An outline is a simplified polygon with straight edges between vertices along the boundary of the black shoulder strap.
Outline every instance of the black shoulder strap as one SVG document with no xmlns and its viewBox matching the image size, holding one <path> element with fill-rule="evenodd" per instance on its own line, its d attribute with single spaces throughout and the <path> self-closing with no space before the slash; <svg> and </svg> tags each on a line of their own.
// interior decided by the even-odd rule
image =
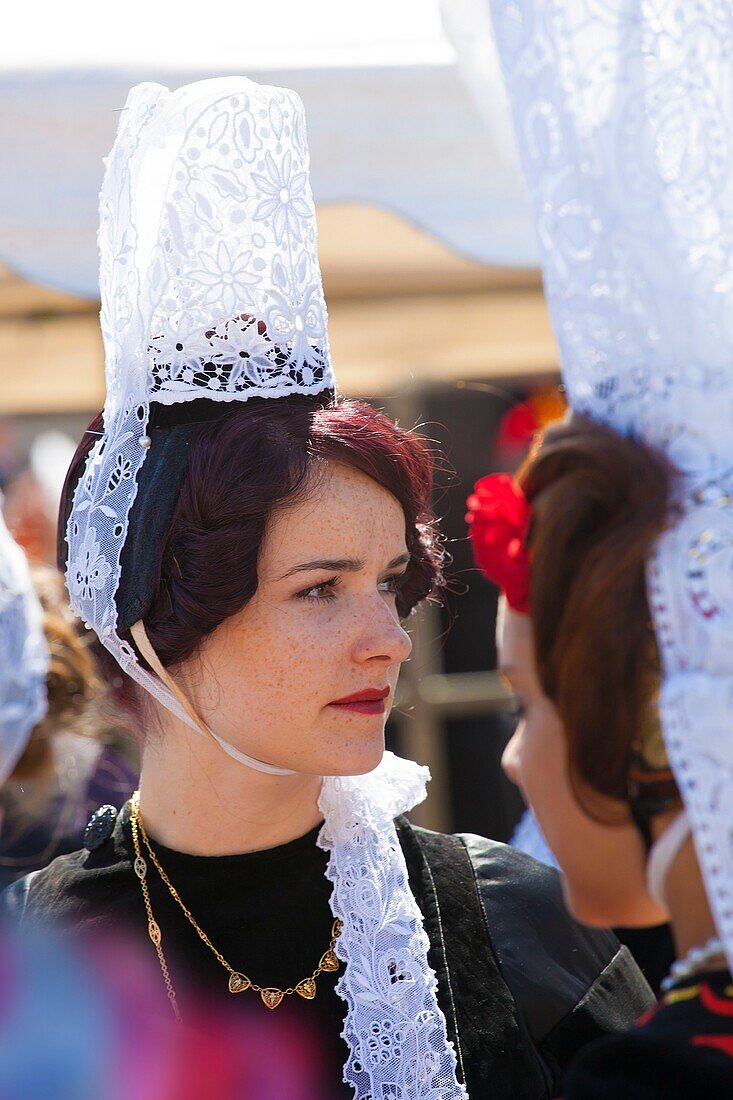
<svg viewBox="0 0 733 1100">
<path fill-rule="evenodd" d="M 493 1100 L 536 1100 L 549 1095 L 546 1077 L 539 1063 L 539 1057 L 519 1017 L 518 1010 L 501 973 L 489 939 L 484 911 L 468 853 L 461 838 L 418 829 L 402 818 L 398 823 L 401 844 L 405 853 L 412 890 L 422 911 L 431 945 L 429 959 L 438 979 L 438 998 L 456 1048 L 458 1068 L 472 1100 L 491 1096 Z"/>
</svg>

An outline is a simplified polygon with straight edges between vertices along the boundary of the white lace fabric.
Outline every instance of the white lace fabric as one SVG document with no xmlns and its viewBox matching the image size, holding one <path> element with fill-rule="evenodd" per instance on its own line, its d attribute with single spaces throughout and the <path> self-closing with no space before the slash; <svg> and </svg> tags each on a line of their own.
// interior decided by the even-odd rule
<svg viewBox="0 0 733 1100">
<path fill-rule="evenodd" d="M 489 0 L 497 43 L 512 108 L 520 158 L 534 208 L 547 297 L 572 407 L 664 450 L 681 473 L 669 532 L 661 539 L 649 568 L 649 596 L 666 676 L 661 706 L 665 742 L 690 819 L 715 919 L 733 967 L 733 733 L 730 727 L 733 673 L 733 5 L 722 0 Z"/>
<path fill-rule="evenodd" d="M 113 653 L 123 668 L 185 722 L 190 720 L 166 687 L 141 667 L 132 648 L 117 636 L 115 596 L 119 581 L 121 555 L 145 450 L 151 401 L 167 405 L 203 397 L 215 401 L 242 401 L 254 396 L 272 398 L 333 388 L 325 306 L 316 246 L 316 226 L 302 103 L 295 93 L 237 77 L 203 81 L 172 92 L 158 84 L 140 84 L 130 91 L 107 165 L 100 197 L 100 292 L 107 384 L 103 436 L 93 448 L 76 491 L 67 533 L 69 547 L 68 584 L 73 607 Z"/>
<path fill-rule="evenodd" d="M 6 781 L 26 747 L 33 729 L 45 716 L 47 708 L 46 680 L 50 659 L 43 627 L 43 612 L 36 594 L 26 557 L 8 531 L 2 512 L 2 499 L 0 495 L 0 786 Z"/>
<path fill-rule="evenodd" d="M 427 960 L 429 942 L 417 903 L 409 888 L 406 866 L 393 819 L 421 802 L 426 796 L 427 769 L 387 752 L 377 770 L 364 777 L 324 779 L 320 802 L 324 820 L 318 844 L 330 853 L 327 877 L 333 882 L 332 911 L 344 924 L 335 949 L 347 967 L 336 988 L 348 1005 L 343 1035 L 350 1049 L 343 1080 L 354 1087 L 357 1100 L 468 1100 L 466 1090 L 457 1082 L 455 1050 L 447 1038 L 446 1020 L 437 1003 L 437 980 Z"/>
</svg>

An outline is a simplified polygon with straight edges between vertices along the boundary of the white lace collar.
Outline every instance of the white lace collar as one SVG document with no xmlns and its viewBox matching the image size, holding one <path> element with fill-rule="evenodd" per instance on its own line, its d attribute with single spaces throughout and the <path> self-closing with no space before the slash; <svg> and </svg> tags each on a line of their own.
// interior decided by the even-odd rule
<svg viewBox="0 0 733 1100">
<path fill-rule="evenodd" d="M 331 853 L 326 877 L 334 884 L 330 907 L 345 925 L 335 948 L 347 967 L 336 988 L 348 1005 L 343 1035 L 350 1049 L 343 1079 L 355 1089 L 356 1100 L 466 1100 L 467 1092 L 457 1081 L 455 1051 L 447 1036 L 446 1020 L 437 1002 L 437 979 L 427 959 L 429 944 L 420 910 L 408 884 L 407 868 L 394 823 L 394 817 L 413 808 L 425 798 L 428 769 L 387 752 L 378 768 L 364 777 L 325 778 L 319 804 L 325 818 L 318 844 Z"/>
</svg>

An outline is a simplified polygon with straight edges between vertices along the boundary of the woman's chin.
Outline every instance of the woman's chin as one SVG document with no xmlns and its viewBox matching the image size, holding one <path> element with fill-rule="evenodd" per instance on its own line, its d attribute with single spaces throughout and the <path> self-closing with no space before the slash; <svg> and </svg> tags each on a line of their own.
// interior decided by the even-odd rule
<svg viewBox="0 0 733 1100">
<path fill-rule="evenodd" d="M 358 734 L 345 732 L 342 727 L 339 731 L 314 729 L 303 741 L 297 752 L 290 752 L 284 746 L 282 751 L 276 753 L 266 741 L 254 746 L 235 746 L 245 752 L 272 765 L 289 770 L 297 775 L 324 776 L 359 776 L 373 771 L 381 762 L 385 749 L 384 721 L 381 715 L 372 729 Z"/>
<path fill-rule="evenodd" d="M 330 760 L 323 774 L 334 776 L 357 776 L 366 774 L 377 768 L 383 757 L 385 748 L 383 735 L 373 743 L 361 746 L 355 746 L 349 751 L 339 754 L 339 758 Z"/>
</svg>

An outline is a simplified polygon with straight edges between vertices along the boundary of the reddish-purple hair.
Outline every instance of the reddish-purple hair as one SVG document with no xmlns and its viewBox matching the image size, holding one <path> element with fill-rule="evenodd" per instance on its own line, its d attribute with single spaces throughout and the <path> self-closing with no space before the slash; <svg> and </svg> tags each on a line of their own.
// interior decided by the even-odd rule
<svg viewBox="0 0 733 1100">
<path fill-rule="evenodd" d="M 163 666 L 171 667 L 195 654 L 204 639 L 229 617 L 242 609 L 257 591 L 259 557 L 268 522 L 275 508 L 294 501 L 303 490 L 316 462 L 338 462 L 366 474 L 395 497 L 404 511 L 409 563 L 397 595 L 397 611 L 404 619 L 420 601 L 435 592 L 442 582 L 443 553 L 432 509 L 434 459 L 428 442 L 363 402 L 292 396 L 274 401 L 257 399 L 228 407 L 214 419 L 202 421 L 189 447 L 187 472 L 160 552 L 160 567 L 156 595 L 143 623 Z M 58 547 L 59 568 L 65 568 L 67 551 L 65 535 L 73 494 L 89 450 L 102 429 L 101 414 L 91 422 L 73 458 L 61 498 Z M 135 687 L 105 651 L 100 655 L 120 703 L 137 716 L 139 700 Z M 153 408 L 153 419 L 171 413 Z"/>
</svg>

